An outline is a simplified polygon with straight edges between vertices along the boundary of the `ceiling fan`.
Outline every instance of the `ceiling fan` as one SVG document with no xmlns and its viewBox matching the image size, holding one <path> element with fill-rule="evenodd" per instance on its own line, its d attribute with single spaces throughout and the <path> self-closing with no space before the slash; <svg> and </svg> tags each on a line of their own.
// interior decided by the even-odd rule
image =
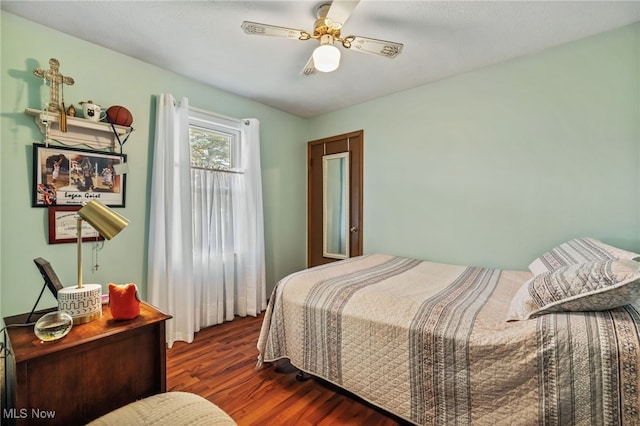
<svg viewBox="0 0 640 426">
<path fill-rule="evenodd" d="M 277 26 L 254 22 L 244 21 L 240 27 L 248 34 L 284 37 L 291 39 L 305 40 L 314 39 L 319 40 L 320 46 L 316 48 L 302 71 L 304 75 L 314 74 L 316 70 L 323 72 L 330 72 L 336 70 L 339 64 L 341 54 L 339 49 L 333 45 L 335 41 L 339 42 L 346 49 L 393 58 L 401 53 L 404 44 L 352 35 L 341 37 L 341 29 L 359 1 L 347 0 L 334 0 L 330 3 L 321 3 L 314 10 L 316 18 L 312 34 L 303 30 Z"/>
</svg>

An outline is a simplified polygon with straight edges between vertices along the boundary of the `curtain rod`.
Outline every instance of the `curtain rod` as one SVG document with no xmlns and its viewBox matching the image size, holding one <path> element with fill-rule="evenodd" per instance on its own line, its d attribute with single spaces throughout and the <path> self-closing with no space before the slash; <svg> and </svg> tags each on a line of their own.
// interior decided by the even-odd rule
<svg viewBox="0 0 640 426">
<path fill-rule="evenodd" d="M 222 120 L 226 120 L 234 122 L 241 124 L 249 125 L 249 120 L 238 119 L 238 118 L 223 115 L 199 108 L 189 106 L 189 109 L 195 112 L 196 112 L 218 118 Z"/>
</svg>

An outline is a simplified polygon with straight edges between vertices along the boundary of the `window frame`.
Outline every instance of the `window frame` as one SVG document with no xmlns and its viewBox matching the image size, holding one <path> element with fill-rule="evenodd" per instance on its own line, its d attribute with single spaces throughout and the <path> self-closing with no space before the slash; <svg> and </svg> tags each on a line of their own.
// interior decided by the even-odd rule
<svg viewBox="0 0 640 426">
<path fill-rule="evenodd" d="M 238 120 L 218 115 L 214 113 L 194 108 L 189 108 L 189 128 L 197 129 L 201 131 L 205 131 L 227 135 L 231 138 L 230 145 L 230 169 L 224 169 L 208 168 L 191 166 L 192 169 L 198 168 L 213 171 L 222 172 L 243 173 L 243 165 L 241 142 L 241 122 Z"/>
</svg>

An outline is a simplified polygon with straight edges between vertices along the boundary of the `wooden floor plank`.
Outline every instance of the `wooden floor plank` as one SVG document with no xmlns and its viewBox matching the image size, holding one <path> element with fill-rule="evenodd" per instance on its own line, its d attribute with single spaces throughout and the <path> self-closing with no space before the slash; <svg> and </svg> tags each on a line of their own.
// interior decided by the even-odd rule
<svg viewBox="0 0 640 426">
<path fill-rule="evenodd" d="M 302 382 L 296 379 L 297 371 L 285 362 L 267 364 L 256 370 L 258 352 L 256 346 L 263 315 L 257 317 L 238 317 L 233 321 L 207 328 L 197 332 L 193 343 L 176 342 L 167 352 L 167 390 L 190 392 L 203 396 L 227 412 L 240 426 L 251 425 L 272 425 L 276 426 L 291 425 L 355 425 L 382 426 L 405 425 L 406 423 L 335 387 L 315 378 Z"/>
</svg>

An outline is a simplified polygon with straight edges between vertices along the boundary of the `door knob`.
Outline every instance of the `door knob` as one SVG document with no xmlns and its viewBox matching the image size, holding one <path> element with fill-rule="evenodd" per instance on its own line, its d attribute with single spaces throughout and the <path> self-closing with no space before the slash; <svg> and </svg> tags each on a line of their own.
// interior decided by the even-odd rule
<svg viewBox="0 0 640 426">
<path fill-rule="evenodd" d="M 350 228 L 350 232 L 353 233 L 355 233 L 357 231 L 357 227 L 353 226 Z"/>
</svg>

